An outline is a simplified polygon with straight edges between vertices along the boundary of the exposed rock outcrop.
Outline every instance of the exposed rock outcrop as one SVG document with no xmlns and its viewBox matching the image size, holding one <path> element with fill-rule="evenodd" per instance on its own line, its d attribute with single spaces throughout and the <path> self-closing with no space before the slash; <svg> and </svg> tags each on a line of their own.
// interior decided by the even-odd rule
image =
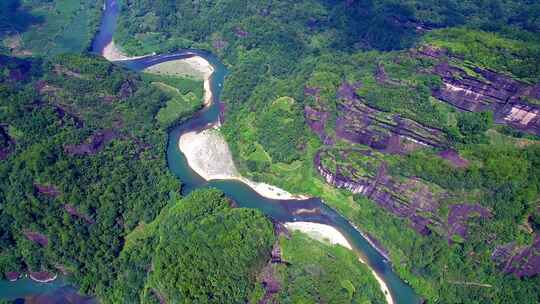
<svg viewBox="0 0 540 304">
<path fill-rule="evenodd" d="M 23 233 L 26 238 L 31 241 L 43 247 L 45 247 L 49 244 L 49 240 L 46 235 L 42 234 L 38 232 L 28 230 L 24 230 Z"/>
<path fill-rule="evenodd" d="M 348 98 L 342 99 L 338 106 L 339 116 L 336 123 L 336 135 L 341 138 L 357 143 L 367 145 L 375 149 L 391 153 L 398 153 L 407 152 L 423 146 L 439 147 L 444 145 L 446 141 L 445 135 L 442 131 L 424 126 L 412 120 L 404 118 L 400 116 L 383 112 L 368 106 L 357 97 L 352 99 Z"/>
<path fill-rule="evenodd" d="M 328 121 L 330 117 L 330 113 L 325 109 L 324 105 L 320 103 L 320 88 L 312 87 L 304 87 L 304 95 L 313 97 L 316 102 L 314 106 L 306 105 L 304 109 L 304 114 L 305 120 L 308 125 L 312 131 L 318 135 L 321 140 L 326 145 L 334 145 L 334 139 L 326 133 L 326 128 Z"/>
<path fill-rule="evenodd" d="M 467 237 L 468 228 L 467 225 L 467 221 L 474 217 L 478 217 L 484 219 L 492 217 L 491 211 L 483 207 L 478 204 L 456 204 L 449 207 L 448 224 L 447 230 L 448 232 L 448 242 L 451 243 L 453 242 L 453 237 L 458 236 L 465 240 Z"/>
<path fill-rule="evenodd" d="M 38 183 L 34 183 L 33 185 L 37 192 L 43 195 L 48 196 L 54 198 L 58 197 L 61 193 L 55 186 L 51 185 L 42 185 Z"/>
<path fill-rule="evenodd" d="M 137 89 L 133 81 L 129 80 L 127 80 L 123 82 L 117 94 L 120 99 L 126 99 L 132 96 Z"/>
<path fill-rule="evenodd" d="M 18 272 L 14 271 L 9 271 L 11 272 L 6 272 L 5 275 L 6 279 L 11 282 L 17 281 L 21 276 L 22 275 Z"/>
<path fill-rule="evenodd" d="M 451 60 L 461 61 L 462 59 L 455 57 L 450 57 L 446 51 L 432 46 L 424 46 L 416 51 L 416 55 L 429 57 L 438 61 L 433 69 L 433 73 L 441 77 L 443 86 L 433 91 L 433 96 L 462 110 L 475 112 L 484 111 L 494 111 L 496 123 L 503 124 L 540 136 L 540 107 L 527 103 L 527 98 L 540 99 L 540 83 L 532 86 L 495 71 L 474 66 L 470 67 L 467 71 L 463 68 L 451 63 Z"/>
<path fill-rule="evenodd" d="M 328 112 L 318 110 L 309 106 L 305 106 L 304 111 L 304 115 L 307 123 L 313 132 L 317 134 L 322 141 L 326 141 L 327 135 L 325 129 L 329 116 Z"/>
<path fill-rule="evenodd" d="M 83 219 L 86 223 L 90 224 L 94 224 L 95 222 L 91 217 L 78 211 L 76 207 L 70 204 L 64 204 L 63 206 L 65 211 L 72 216 Z"/>
<path fill-rule="evenodd" d="M 457 151 L 452 149 L 447 149 L 438 153 L 438 156 L 448 161 L 453 167 L 458 168 L 464 168 L 468 167 L 469 163 L 469 161 L 461 157 Z"/>
<path fill-rule="evenodd" d="M 520 130 L 535 134 L 540 136 L 540 107 L 517 102 L 509 102 L 503 107 L 498 110 L 495 114 L 495 123 L 505 124 Z"/>
<path fill-rule="evenodd" d="M 0 160 L 3 160 L 7 158 L 13 151 L 15 147 L 15 142 L 9 135 L 7 131 L 8 126 L 4 124 L 0 124 Z"/>
<path fill-rule="evenodd" d="M 536 234 L 533 242 L 530 246 L 522 247 L 518 247 L 515 243 L 511 243 L 497 247 L 492 254 L 491 258 L 499 264 L 503 272 L 515 274 L 518 278 L 531 277 L 540 274 L 540 235 Z"/>
<path fill-rule="evenodd" d="M 245 38 L 250 34 L 247 31 L 242 28 L 238 26 L 234 28 L 234 33 L 237 38 Z"/>
<path fill-rule="evenodd" d="M 37 282 L 45 283 L 54 281 L 57 277 L 57 275 L 55 274 L 44 271 L 35 272 L 29 271 L 29 277 L 33 280 Z"/>
<path fill-rule="evenodd" d="M 74 155 L 78 156 L 83 155 L 93 155 L 97 153 L 107 145 L 107 144 L 119 136 L 114 130 L 108 129 L 106 130 L 98 131 L 87 139 L 86 142 L 76 145 L 66 145 L 63 150 L 69 155 Z"/>
<path fill-rule="evenodd" d="M 438 188 L 435 192 L 434 187 L 429 185 L 423 181 L 418 179 L 403 179 L 399 180 L 387 174 L 386 164 L 380 161 L 378 166 L 374 171 L 374 167 L 378 162 L 363 164 L 368 166 L 365 170 L 359 171 L 357 169 L 335 163 L 333 169 L 321 159 L 329 156 L 324 155 L 328 150 L 321 150 L 315 155 L 314 163 L 319 173 L 330 184 L 336 187 L 349 190 L 354 193 L 361 194 L 366 196 L 391 213 L 399 217 L 408 219 L 412 227 L 421 234 L 429 234 L 433 227 L 442 227 L 442 221 L 438 216 L 439 201 L 446 194 Z M 376 157 L 373 155 L 367 155 L 368 151 L 357 151 L 353 150 L 348 152 L 362 153 L 367 156 Z"/>
<path fill-rule="evenodd" d="M 271 298 L 281 290 L 281 286 L 278 278 L 271 264 L 264 267 L 260 275 L 260 279 L 265 290 L 265 293 L 262 299 L 257 304 L 262 304 L 273 303 Z"/>
</svg>

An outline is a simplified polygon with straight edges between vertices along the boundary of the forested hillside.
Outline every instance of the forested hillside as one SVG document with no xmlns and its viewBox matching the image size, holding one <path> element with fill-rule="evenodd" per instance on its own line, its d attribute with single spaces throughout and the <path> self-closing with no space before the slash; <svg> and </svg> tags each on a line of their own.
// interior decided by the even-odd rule
<svg viewBox="0 0 540 304">
<path fill-rule="evenodd" d="M 170 174 L 165 163 L 166 130 L 173 123 L 179 123 L 199 108 L 202 101 L 202 83 L 196 80 L 128 72 L 97 57 L 85 55 L 60 55 L 49 60 L 23 59 L 0 56 L 2 71 L 0 81 L 0 207 L 0 272 L 8 279 L 16 279 L 24 273 L 42 281 L 63 273 L 83 293 L 95 296 L 103 303 L 155 303 L 165 300 L 175 303 L 253 303 L 276 296 L 282 304 L 301 299 L 314 304 L 319 297 L 353 303 L 382 303 L 383 297 L 376 282 L 367 268 L 358 262 L 355 254 L 345 249 L 308 240 L 296 233 L 292 239 L 283 237 L 278 244 L 272 223 L 258 211 L 231 207 L 231 202 L 218 190 L 199 190 L 182 199 L 180 194 L 181 182 Z M 283 246 L 286 263 L 271 264 L 270 250 Z M 162 120 L 163 112 L 173 103 L 183 110 L 170 120 Z M 331 278 L 320 283 L 317 276 L 305 272 L 315 266 Z M 272 280 L 283 286 L 278 295 L 268 289 L 264 279 Z M 182 96 L 191 96 L 198 102 L 196 107 Z"/>
<path fill-rule="evenodd" d="M 154 84 L 98 58 L 78 55 L 63 55 L 50 60 L 24 60 L 0 56 L 0 135 L 0 223 L 0 272 L 10 277 L 18 277 L 17 273 L 30 272 L 36 277 L 46 278 L 58 273 L 66 273 L 83 292 L 100 295 L 109 289 L 119 267 L 118 257 L 123 247 L 124 239 L 139 223 L 152 221 L 166 204 L 180 193 L 180 182 L 167 170 L 164 155 L 167 134 L 155 117 L 172 97 Z M 193 80 L 178 80 L 175 85 L 182 93 L 194 86 Z M 202 84 L 197 82 L 199 94 Z"/>
<path fill-rule="evenodd" d="M 188 47 L 209 49 L 219 55 L 230 67 L 223 94 L 226 121 L 222 129 L 241 171 L 251 178 L 280 186 L 290 191 L 319 196 L 377 239 L 389 252 L 396 271 L 428 300 L 446 303 L 537 303 L 539 279 L 540 99 L 540 66 L 539 5 L 530 1 L 259 1 L 179 1 L 156 3 L 149 1 L 125 1 L 116 40 L 128 53 L 162 52 Z"/>
<path fill-rule="evenodd" d="M 110 290 L 105 302 L 116 303 L 130 301 L 141 303 L 156 303 L 165 299 L 171 303 L 245 303 L 255 288 L 256 276 L 268 258 L 275 239 L 272 223 L 258 211 L 249 209 L 231 208 L 230 203 L 218 190 L 199 190 L 178 201 L 173 201 L 165 207 L 156 220 L 145 225 L 140 225 L 128 235 L 120 256 L 121 272 Z"/>
</svg>

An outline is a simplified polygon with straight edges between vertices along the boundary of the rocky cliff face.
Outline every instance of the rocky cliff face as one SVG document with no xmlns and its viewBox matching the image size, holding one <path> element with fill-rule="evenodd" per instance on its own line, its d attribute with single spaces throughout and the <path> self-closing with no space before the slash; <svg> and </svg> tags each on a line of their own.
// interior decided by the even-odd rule
<svg viewBox="0 0 540 304">
<path fill-rule="evenodd" d="M 446 145 L 446 137 L 442 131 L 424 126 L 412 120 L 394 114 L 383 112 L 368 106 L 355 92 L 361 86 L 361 82 L 352 84 L 344 81 L 337 90 L 337 118 L 335 118 L 335 137 L 355 143 L 366 145 L 378 150 L 389 153 L 405 153 L 424 146 L 438 147 Z M 317 106 L 305 106 L 304 115 L 307 123 L 313 132 L 317 134 L 326 145 L 333 145 L 336 140 L 326 132 L 326 128 L 332 116 L 324 107 L 317 102 Z M 306 96 L 311 96 L 318 100 L 319 89 L 307 87 L 303 90 Z M 380 74 L 385 72 L 379 70 Z"/>
<path fill-rule="evenodd" d="M 7 158 L 11 153 L 14 149 L 15 144 L 14 140 L 11 139 L 7 131 L 6 131 L 8 126 L 0 124 L 0 160 L 3 160 Z"/>
<path fill-rule="evenodd" d="M 523 247 L 519 247 L 514 243 L 510 243 L 502 246 L 498 246 L 493 252 L 491 257 L 505 273 L 514 273 L 518 278 L 527 277 L 531 277 L 540 274 L 540 235 L 536 234 L 534 239 L 531 245 Z"/>
<path fill-rule="evenodd" d="M 346 189 L 356 194 L 361 194 L 375 202 L 381 207 L 397 217 L 408 220 L 409 225 L 420 234 L 425 235 L 435 232 L 447 238 L 449 243 L 456 241 L 466 241 L 468 236 L 468 224 L 476 218 L 490 219 L 492 215 L 491 211 L 476 203 L 456 203 L 449 206 L 448 217 L 440 210 L 441 202 L 450 197 L 448 193 L 436 185 L 417 178 L 400 178 L 393 176 L 388 172 L 386 163 L 376 154 L 367 149 L 348 149 L 324 148 L 315 155 L 314 164 L 320 174 L 326 182 L 338 188 Z"/>
<path fill-rule="evenodd" d="M 106 145 L 119 136 L 114 130 L 110 129 L 106 129 L 97 132 L 91 136 L 84 142 L 80 144 L 76 145 L 68 145 L 64 146 L 64 151 L 69 155 L 74 155 L 78 156 L 85 155 L 93 155 L 97 153 L 103 149 Z"/>
<path fill-rule="evenodd" d="M 534 106 L 518 102 L 509 102 L 503 107 L 496 111 L 495 116 L 495 121 L 496 123 L 508 125 L 517 129 L 528 132 L 533 134 L 540 135 L 540 107 Z"/>
<path fill-rule="evenodd" d="M 368 106 L 359 98 L 353 99 L 342 99 L 338 106 L 339 116 L 336 123 L 336 133 L 337 137 L 356 143 L 363 144 L 384 152 L 395 153 L 407 152 L 423 146 L 439 147 L 444 145 L 446 141 L 444 134 L 442 131 L 426 127 L 412 120 L 395 115 L 383 112 Z"/>
<path fill-rule="evenodd" d="M 332 172 L 330 169 L 325 167 L 321 162 L 321 155 L 325 151 L 318 151 L 314 159 L 314 163 L 320 175 L 324 178 L 327 183 L 332 185 L 338 188 L 346 189 L 356 194 L 368 194 L 371 184 L 370 180 L 366 178 L 359 178 L 354 181 L 344 176 L 339 173 L 339 168 L 336 168 L 336 172 Z"/>
<path fill-rule="evenodd" d="M 515 80 L 508 76 L 491 70 L 473 66 L 468 71 L 451 63 L 463 61 L 459 58 L 451 57 L 443 50 L 429 46 L 425 46 L 416 51 L 416 55 L 433 58 L 438 62 L 431 72 L 441 77 L 442 85 L 439 89 L 433 91 L 433 96 L 462 110 L 475 112 L 484 111 L 493 111 L 496 118 L 496 123 L 508 125 L 529 133 L 540 135 L 540 107 L 527 102 L 528 99 L 540 99 L 540 83 L 532 86 L 522 82 Z"/>
<path fill-rule="evenodd" d="M 327 150 L 323 149 L 317 153 L 314 160 L 314 164 L 321 176 L 330 184 L 338 188 L 346 189 L 356 194 L 361 194 L 366 196 L 374 201 L 383 208 L 398 217 L 408 219 L 411 226 L 419 233 L 425 235 L 429 234 L 433 227 L 442 227 L 442 222 L 438 216 L 439 200 L 446 194 L 440 190 L 435 191 L 428 185 L 424 182 L 418 179 L 406 179 L 400 180 L 388 175 L 385 162 L 380 162 L 377 168 L 363 168 L 368 170 L 353 169 L 350 166 L 329 162 L 334 165 L 328 165 L 328 161 L 323 159 L 330 157 Z M 353 150 L 346 153 L 356 152 L 365 153 L 365 151 L 355 151 Z"/>
</svg>

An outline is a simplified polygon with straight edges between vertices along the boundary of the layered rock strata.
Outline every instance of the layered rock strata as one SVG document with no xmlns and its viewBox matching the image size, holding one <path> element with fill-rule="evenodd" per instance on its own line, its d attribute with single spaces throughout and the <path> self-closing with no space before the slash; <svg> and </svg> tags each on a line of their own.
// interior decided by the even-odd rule
<svg viewBox="0 0 540 304">
<path fill-rule="evenodd" d="M 434 90 L 432 95 L 441 100 L 462 110 L 474 112 L 487 111 L 493 111 L 496 123 L 507 125 L 529 133 L 540 135 L 540 106 L 530 103 L 529 100 L 540 100 L 540 83 L 532 86 L 495 71 L 474 66 L 466 69 L 457 65 L 466 65 L 461 58 L 448 55 L 447 51 L 430 46 L 425 46 L 416 51 L 416 55 L 433 58 L 438 62 L 431 72 L 441 77 L 442 85 L 439 89 Z"/>
</svg>

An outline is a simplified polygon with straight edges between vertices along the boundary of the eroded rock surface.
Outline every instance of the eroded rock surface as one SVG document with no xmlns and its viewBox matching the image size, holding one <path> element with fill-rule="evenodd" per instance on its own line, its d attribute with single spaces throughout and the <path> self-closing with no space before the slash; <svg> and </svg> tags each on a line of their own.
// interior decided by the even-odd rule
<svg viewBox="0 0 540 304">
<path fill-rule="evenodd" d="M 492 259 L 499 264 L 499 265 L 505 273 L 514 273 L 518 278 L 531 277 L 540 274 L 540 235 L 536 234 L 532 244 L 530 246 L 522 247 L 518 247 L 515 243 L 511 243 L 497 247 L 492 254 Z"/>
<path fill-rule="evenodd" d="M 38 232 L 28 230 L 24 230 L 23 233 L 27 239 L 34 242 L 34 243 L 38 244 L 43 247 L 47 246 L 49 243 L 49 239 L 45 235 Z"/>
<path fill-rule="evenodd" d="M 343 165 L 337 161 L 333 162 L 332 158 L 336 159 L 336 154 L 331 155 L 329 150 L 322 150 L 317 153 L 314 160 L 315 166 L 319 172 L 328 183 L 336 187 L 349 190 L 354 193 L 362 194 L 376 202 L 380 206 L 391 213 L 399 217 L 408 219 L 410 224 L 419 234 L 428 235 L 431 231 L 431 227 L 442 227 L 442 221 L 438 216 L 439 200 L 447 194 L 419 179 L 397 179 L 387 173 L 386 165 L 383 161 L 377 160 L 377 156 L 372 154 L 369 150 L 356 150 L 334 151 L 344 158 L 354 158 L 353 154 L 360 154 L 367 157 L 364 161 L 358 162 L 362 164 L 362 168 L 355 168 L 349 165 Z"/>
<path fill-rule="evenodd" d="M 70 204 L 64 204 L 63 206 L 65 211 L 72 216 L 83 219 L 85 221 L 89 224 L 91 224 L 95 223 L 93 219 L 87 215 L 82 213 L 78 211 L 76 207 Z"/>
<path fill-rule="evenodd" d="M 119 136 L 114 130 L 108 129 L 106 130 L 98 131 L 87 139 L 86 142 L 76 145 L 66 145 L 63 150 L 69 155 L 74 155 L 78 156 L 83 155 L 93 155 L 97 153 L 104 148 L 107 144 Z"/>
<path fill-rule="evenodd" d="M 492 216 L 491 212 L 487 209 L 483 207 L 478 204 L 456 204 L 450 206 L 449 210 L 448 223 L 448 242 L 452 243 L 452 239 L 454 236 L 458 236 L 465 240 L 467 239 L 467 234 L 468 230 L 467 223 L 470 220 L 475 217 L 484 218 L 484 219 L 489 218 Z"/>
<path fill-rule="evenodd" d="M 6 279 L 11 282 L 16 281 L 20 278 L 21 274 L 18 272 L 12 271 L 10 272 L 6 272 L 5 275 Z"/>
<path fill-rule="evenodd" d="M 340 138 L 356 143 L 367 145 L 375 149 L 391 153 L 396 153 L 407 152 L 423 146 L 440 147 L 447 141 L 442 131 L 424 126 L 412 120 L 404 118 L 398 115 L 383 112 L 368 106 L 362 102 L 360 98 L 356 97 L 354 98 L 343 98 L 338 105 L 339 116 L 336 123 L 336 135 Z"/>
<path fill-rule="evenodd" d="M 527 102 L 528 98 L 540 99 L 540 83 L 532 86 L 495 71 L 474 66 L 470 67 L 467 72 L 464 68 L 452 64 L 452 60 L 461 61 L 458 57 L 449 57 L 445 51 L 431 46 L 424 46 L 417 51 L 417 55 L 429 57 L 437 60 L 438 64 L 431 71 L 442 78 L 442 87 L 433 91 L 433 96 L 460 109 L 473 112 L 486 111 L 493 111 L 496 118 L 496 123 L 503 124 L 540 136 L 540 107 Z"/>
<path fill-rule="evenodd" d="M 521 103 L 517 102 L 509 102 L 503 107 L 498 110 L 495 114 L 495 120 L 497 123 L 504 124 L 511 126 L 517 129 L 538 135 L 540 135 L 540 107 Z"/>
<path fill-rule="evenodd" d="M 468 167 L 469 163 L 469 161 L 461 157 L 457 151 L 452 149 L 447 149 L 438 153 L 438 156 L 448 161 L 453 167 L 458 168 L 464 168 Z"/>
<path fill-rule="evenodd" d="M 37 192 L 43 195 L 48 196 L 54 198 L 58 197 L 61 193 L 55 186 L 51 185 L 43 185 L 36 183 L 33 184 Z"/>
</svg>

